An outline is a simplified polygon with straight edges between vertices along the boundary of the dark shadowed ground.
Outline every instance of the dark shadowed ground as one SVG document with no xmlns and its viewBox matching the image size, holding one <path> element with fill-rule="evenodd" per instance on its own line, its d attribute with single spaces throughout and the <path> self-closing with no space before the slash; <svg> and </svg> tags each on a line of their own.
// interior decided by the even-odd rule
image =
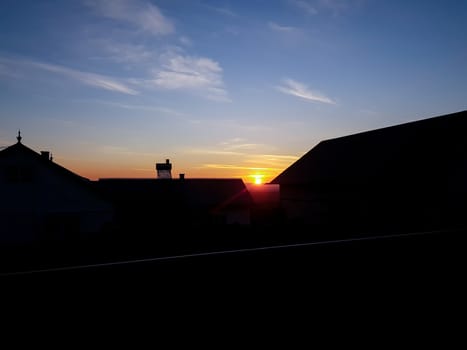
<svg viewBox="0 0 467 350">
<path fill-rule="evenodd" d="M 44 247 L 42 254 L 32 250 L 19 261 L 5 261 L 4 254 L 2 281 L 9 282 L 35 279 L 54 280 L 71 279 L 76 281 L 107 280 L 133 280 L 162 282 L 175 278 L 179 283 L 184 281 L 190 289 L 198 285 L 192 281 L 225 281 L 253 286 L 263 283 L 285 284 L 291 286 L 327 283 L 336 283 L 343 288 L 358 288 L 359 283 L 393 284 L 409 288 L 419 283 L 453 288 L 462 282 L 466 263 L 463 240 L 465 231 L 446 231 L 438 232 L 409 234 L 374 237 L 369 236 L 329 240 L 318 239 L 314 243 L 295 236 L 295 240 L 265 238 L 259 235 L 244 239 L 238 237 L 215 239 L 206 233 L 204 239 L 202 233 L 191 241 L 164 242 L 165 246 L 154 247 L 128 244 L 124 247 L 109 243 L 71 249 L 70 247 Z"/>
</svg>

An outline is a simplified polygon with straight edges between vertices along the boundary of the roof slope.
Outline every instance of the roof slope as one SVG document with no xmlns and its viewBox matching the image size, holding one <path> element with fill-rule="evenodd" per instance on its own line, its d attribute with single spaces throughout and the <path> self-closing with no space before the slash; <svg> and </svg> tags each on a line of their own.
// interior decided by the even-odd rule
<svg viewBox="0 0 467 350">
<path fill-rule="evenodd" d="M 44 158 L 38 153 L 26 146 L 20 142 L 17 143 L 4 149 L 0 151 L 0 160 L 3 159 L 14 156 L 23 156 L 34 159 L 64 176 L 79 182 L 84 183 L 89 183 L 89 179 L 81 176 L 61 166 L 54 162 Z"/>
<path fill-rule="evenodd" d="M 271 183 L 276 184 L 308 184 L 325 181 L 353 182 L 357 181 L 361 182 L 383 178 L 403 179 L 412 178 L 413 180 L 426 178 L 441 177 L 458 167 L 467 165 L 467 111 L 458 112 L 407 123 L 323 141 L 304 155 L 274 179 Z"/>
</svg>

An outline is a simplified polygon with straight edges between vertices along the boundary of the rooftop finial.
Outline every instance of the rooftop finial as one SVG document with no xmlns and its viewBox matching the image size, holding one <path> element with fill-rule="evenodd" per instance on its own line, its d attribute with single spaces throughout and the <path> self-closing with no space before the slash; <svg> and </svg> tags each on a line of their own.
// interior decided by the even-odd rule
<svg viewBox="0 0 467 350">
<path fill-rule="evenodd" d="M 18 143 L 21 143 L 21 139 L 22 139 L 20 130 L 18 130 L 18 134 L 17 139 Z"/>
</svg>

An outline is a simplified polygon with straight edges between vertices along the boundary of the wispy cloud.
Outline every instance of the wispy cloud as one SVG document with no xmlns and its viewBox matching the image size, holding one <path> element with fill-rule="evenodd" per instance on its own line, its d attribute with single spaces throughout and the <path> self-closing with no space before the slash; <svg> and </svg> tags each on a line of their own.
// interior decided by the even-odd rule
<svg viewBox="0 0 467 350">
<path fill-rule="evenodd" d="M 174 54 L 164 60 L 167 61 L 163 64 L 161 69 L 153 70 L 154 78 L 145 82 L 156 87 L 171 90 L 183 89 L 195 91 L 210 99 L 218 101 L 230 101 L 222 79 L 222 69 L 217 61 L 203 57 L 184 56 L 179 54 Z"/>
<path fill-rule="evenodd" d="M 282 85 L 275 87 L 280 91 L 284 93 L 299 97 L 307 100 L 325 103 L 331 104 L 335 104 L 335 101 L 321 93 L 317 91 L 310 90 L 306 85 L 297 81 L 290 79 L 284 79 Z"/>
<path fill-rule="evenodd" d="M 294 155 L 286 155 L 268 154 L 260 154 L 262 155 L 257 155 L 257 156 L 262 158 L 263 161 L 274 162 L 288 162 L 295 161 L 300 158 L 299 157 Z M 256 159 L 252 161 L 255 161 L 256 163 L 257 159 Z"/>
<path fill-rule="evenodd" d="M 0 77 L 15 78 L 24 77 L 27 71 L 32 69 L 45 71 L 54 73 L 92 87 L 132 95 L 141 93 L 134 88 L 146 89 L 187 90 L 206 98 L 217 101 L 226 102 L 231 101 L 224 86 L 222 74 L 223 71 L 219 63 L 209 58 L 203 57 L 184 56 L 173 49 L 159 56 L 162 63 L 152 64 L 148 62 L 148 78 L 130 78 L 120 79 L 99 74 L 74 69 L 59 65 L 23 59 L 15 59 L 0 57 Z M 139 57 L 124 56 L 120 58 L 126 62 L 143 59 L 140 54 Z M 115 52 L 123 52 L 130 51 L 130 46 L 116 46 Z M 179 113 L 157 108 L 158 112 L 164 112 L 178 115 Z M 123 108 L 142 108 L 129 105 Z M 147 55 L 153 55 L 149 50 Z M 145 52 L 142 46 L 140 51 Z"/>
<path fill-rule="evenodd" d="M 196 148 L 195 149 L 191 148 L 186 150 L 187 153 L 195 154 L 212 155 L 225 155 L 238 156 L 244 158 L 249 155 L 264 151 L 271 151 L 271 146 L 263 144 L 255 143 L 247 143 L 245 139 L 239 138 L 233 138 L 216 144 L 214 147 Z"/>
<path fill-rule="evenodd" d="M 104 17 L 123 23 L 127 23 L 138 29 L 138 33 L 132 33 L 131 42 L 125 37 L 118 42 L 104 39 L 100 49 L 104 51 L 103 57 L 96 57 L 108 59 L 116 63 L 125 64 L 125 69 L 139 72 L 138 76 L 134 76 L 124 80 L 128 85 L 145 89 L 184 90 L 214 101 L 227 102 L 231 101 L 223 82 L 223 70 L 218 62 L 210 58 L 186 54 L 185 49 L 193 46 L 193 42 L 188 36 L 180 35 L 171 39 L 178 40 L 180 46 L 174 45 L 154 50 L 155 45 L 148 43 L 146 36 L 140 34 L 148 33 L 160 36 L 175 32 L 174 23 L 164 16 L 158 7 L 148 0 L 84 0 L 95 12 Z M 207 6 L 212 10 L 225 15 L 235 16 L 235 13 L 227 9 Z"/>
<path fill-rule="evenodd" d="M 175 30 L 173 23 L 161 13 L 158 7 L 148 1 L 142 0 L 88 0 L 86 3 L 95 9 L 102 16 L 116 20 L 122 21 L 128 23 L 139 30 L 150 33 L 154 35 L 161 35 L 173 33 Z"/>
<path fill-rule="evenodd" d="M 241 163 L 249 164 L 253 163 L 259 166 L 264 167 L 284 168 L 288 164 L 298 159 L 299 157 L 295 155 L 283 155 L 268 153 L 267 152 L 274 151 L 275 147 L 270 145 L 254 143 L 246 143 L 244 139 L 239 138 L 235 138 L 222 142 L 221 142 L 213 147 L 197 148 L 191 148 L 184 150 L 184 153 L 207 155 L 225 155 L 236 156 L 241 159 Z M 251 168 L 251 165 L 246 165 L 243 167 Z"/>
<path fill-rule="evenodd" d="M 249 143 L 245 142 L 246 140 L 242 138 L 237 137 L 222 142 L 218 145 L 221 147 L 226 150 L 233 151 L 242 151 L 253 150 L 257 150 L 263 146 L 262 144 L 253 143 Z"/>
<path fill-rule="evenodd" d="M 363 5 L 367 2 L 364 0 L 317 0 L 317 6 L 319 6 L 325 11 L 331 12 L 335 16 L 339 15 L 348 11 L 354 8 L 357 8 Z"/>
<path fill-rule="evenodd" d="M 301 0 L 289 0 L 289 1 L 292 5 L 296 7 L 300 10 L 302 10 L 309 15 L 316 15 L 318 12 L 315 7 L 308 2 L 309 1 Z"/>
<path fill-rule="evenodd" d="M 233 156 L 242 156 L 245 154 L 242 152 L 237 152 L 214 148 L 194 148 L 190 147 L 190 148 L 183 151 L 183 152 L 188 154 L 209 155 L 217 155 L 226 156 L 224 155 Z"/>
<path fill-rule="evenodd" d="M 204 164 L 203 166 L 207 168 L 224 169 L 228 169 L 247 170 L 258 170 L 262 171 L 267 170 L 281 170 L 279 169 L 267 167 L 257 167 L 241 166 L 229 164 Z"/>
<path fill-rule="evenodd" d="M 254 154 L 248 155 L 244 158 L 244 162 L 245 166 L 253 166 L 267 168 L 271 170 L 282 170 L 284 169 L 299 158 L 298 156 L 288 155 L 283 155 L 263 154 L 257 153 L 259 154 Z"/>
<path fill-rule="evenodd" d="M 180 43 L 185 46 L 189 46 L 188 47 L 193 45 L 193 43 L 191 39 L 186 36 L 180 36 L 179 39 Z"/>
<path fill-rule="evenodd" d="M 106 58 L 118 63 L 131 63 L 129 64 L 139 63 L 147 61 L 154 59 L 155 53 L 153 50 L 150 50 L 145 46 L 141 44 L 136 44 L 124 43 L 106 40 L 100 40 L 96 42 L 100 46 L 101 50 L 104 50 L 106 54 Z"/>
<path fill-rule="evenodd" d="M 219 143 L 214 146 L 194 149 L 191 147 L 182 151 L 182 153 L 193 154 L 203 157 L 206 160 L 197 168 L 201 171 L 215 169 L 221 172 L 228 172 L 230 176 L 244 177 L 248 174 L 255 174 L 255 176 L 261 176 L 265 178 L 272 178 L 289 165 L 300 157 L 294 155 L 274 154 L 275 147 L 270 145 L 253 143 L 247 143 L 245 139 L 239 138 L 233 138 Z M 219 162 L 220 157 L 229 156 L 230 161 L 223 162 Z M 236 161 L 231 160 L 236 159 Z"/>
<path fill-rule="evenodd" d="M 338 12 L 344 10 L 350 6 L 352 1 L 346 0 L 319 0 L 320 5 L 331 10 L 335 12 Z"/>
<path fill-rule="evenodd" d="M 268 22 L 268 25 L 271 30 L 282 33 L 293 33 L 298 31 L 300 30 L 296 27 L 290 26 L 286 26 L 280 25 L 274 22 Z"/>
<path fill-rule="evenodd" d="M 135 95 L 139 93 L 135 90 L 134 90 L 122 83 L 112 78 L 98 74 L 86 72 L 81 71 L 72 69 L 58 65 L 29 61 L 23 61 L 24 64 L 44 70 L 56 73 L 62 75 L 80 82 L 84 84 L 103 89 L 122 93 L 126 94 Z"/>
<path fill-rule="evenodd" d="M 237 13 L 236 13 L 229 8 L 225 7 L 218 7 L 205 4 L 204 5 L 204 6 L 218 13 L 231 17 L 236 17 L 238 16 Z"/>
<path fill-rule="evenodd" d="M 232 17 L 236 17 L 237 15 L 236 13 L 231 10 L 227 8 L 214 8 L 216 12 Z"/>
<path fill-rule="evenodd" d="M 34 61 L 28 60 L 0 57 L 0 68 L 6 72 L 14 72 L 8 76 L 16 78 L 20 76 L 18 72 L 22 72 L 21 76 L 24 77 L 27 70 L 33 69 L 46 71 L 58 74 L 79 82 L 83 84 L 106 90 L 127 94 L 134 95 L 138 94 L 138 92 L 116 79 L 99 74 L 81 71 L 58 65 Z"/>
<path fill-rule="evenodd" d="M 186 117 L 187 115 L 183 113 L 177 111 L 170 108 L 158 106 L 142 105 L 127 104 L 123 103 L 109 101 L 95 100 L 92 102 L 97 102 L 106 105 L 114 107 L 132 110 L 138 110 L 152 112 L 167 114 L 179 117 Z"/>
</svg>

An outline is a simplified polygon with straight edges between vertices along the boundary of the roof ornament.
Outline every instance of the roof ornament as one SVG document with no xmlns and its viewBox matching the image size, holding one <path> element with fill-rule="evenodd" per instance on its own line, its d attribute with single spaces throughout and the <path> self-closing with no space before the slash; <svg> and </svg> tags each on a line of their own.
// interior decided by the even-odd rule
<svg viewBox="0 0 467 350">
<path fill-rule="evenodd" d="M 18 130 L 18 136 L 16 137 L 18 142 L 18 143 L 22 143 L 21 142 L 22 139 L 20 130 Z"/>
</svg>

